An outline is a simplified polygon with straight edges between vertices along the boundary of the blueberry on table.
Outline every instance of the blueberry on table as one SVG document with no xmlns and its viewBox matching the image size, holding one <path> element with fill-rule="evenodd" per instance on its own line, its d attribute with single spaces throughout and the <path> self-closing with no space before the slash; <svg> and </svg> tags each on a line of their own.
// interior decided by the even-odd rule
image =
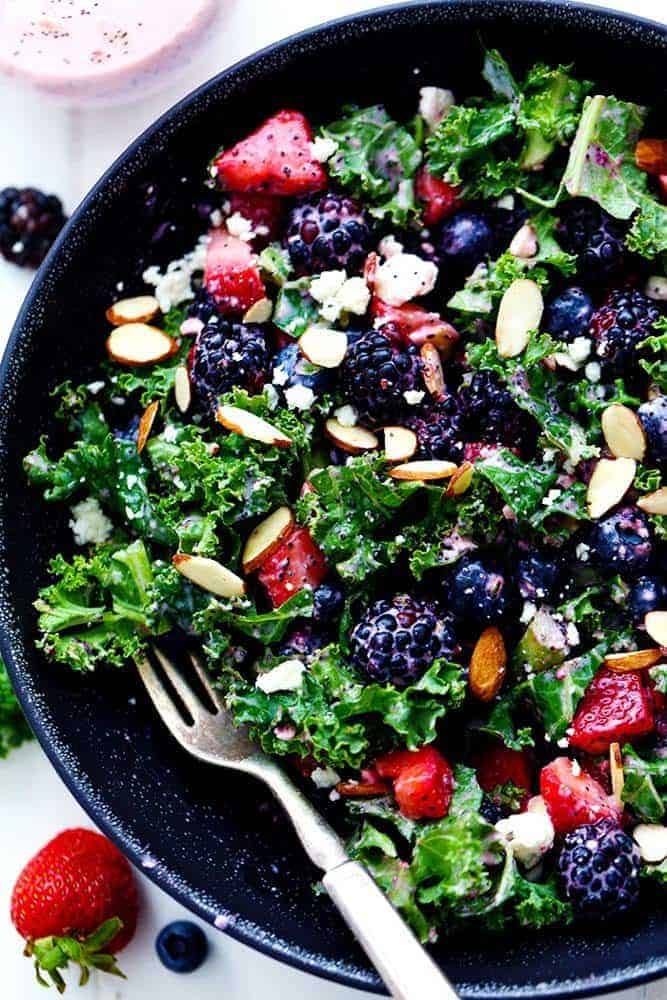
<svg viewBox="0 0 667 1000">
<path fill-rule="evenodd" d="M 632 837 L 623 831 L 614 819 L 603 819 L 597 823 L 578 827 L 566 836 L 558 863 L 558 867 L 565 892 L 577 915 L 601 918 L 620 915 L 632 909 L 638 901 L 640 888 L 639 875 L 641 860 L 639 850 Z"/>
<path fill-rule="evenodd" d="M 654 461 L 659 464 L 667 464 L 667 396 L 659 395 L 641 405 L 637 412 L 647 438 L 650 454 Z"/>
<path fill-rule="evenodd" d="M 163 965 L 171 971 L 182 973 L 192 972 L 201 966 L 207 956 L 208 948 L 208 942 L 205 934 L 199 926 L 189 921 L 175 921 L 163 927 L 156 940 L 156 948 L 158 956 Z"/>
<path fill-rule="evenodd" d="M 592 301 L 589 295 L 580 288 L 574 286 L 566 289 L 553 299 L 545 311 L 544 328 L 557 339 L 568 342 L 586 334 L 594 310 Z"/>
<path fill-rule="evenodd" d="M 652 532 L 647 517 L 635 507 L 628 506 L 617 510 L 604 519 L 595 523 L 590 533 L 590 548 L 592 560 L 605 571 L 611 574 L 618 573 L 623 577 L 633 578 L 644 572 L 649 566 L 653 552 Z"/>
<path fill-rule="evenodd" d="M 653 611 L 663 609 L 667 604 L 667 582 L 658 576 L 642 576 L 635 581 L 628 592 L 628 606 L 633 622 L 637 625 L 643 624 L 645 615 Z"/>
<path fill-rule="evenodd" d="M 0 190 L 0 254 L 7 260 L 19 266 L 34 268 L 39 267 L 66 221 L 61 201 L 55 195 L 47 195 L 34 188 L 17 189 L 11 187 Z"/>
</svg>

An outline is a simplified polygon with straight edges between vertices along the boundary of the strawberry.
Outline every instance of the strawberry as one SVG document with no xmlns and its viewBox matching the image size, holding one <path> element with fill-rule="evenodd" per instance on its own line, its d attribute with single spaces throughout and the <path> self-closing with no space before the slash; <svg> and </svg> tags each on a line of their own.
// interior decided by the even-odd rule
<svg viewBox="0 0 667 1000">
<path fill-rule="evenodd" d="M 261 249 L 270 242 L 279 238 L 284 214 L 284 201 L 272 195 L 234 192 L 229 197 L 230 214 L 238 213 L 251 222 L 256 235 L 252 241 L 254 247 Z"/>
<path fill-rule="evenodd" d="M 446 759 L 433 747 L 428 746 L 415 751 L 395 751 L 384 755 L 376 760 L 375 769 L 381 778 L 392 779 L 394 795 L 400 811 L 405 817 L 413 820 L 442 818 L 448 814 L 454 787 L 453 773 Z"/>
<path fill-rule="evenodd" d="M 593 754 L 606 752 L 612 742 L 622 742 L 646 735 L 654 730 L 654 707 L 650 691 L 645 683 L 642 673 L 638 671 L 619 673 L 603 667 L 597 673 L 587 688 L 574 717 L 569 744 Z"/>
<path fill-rule="evenodd" d="M 658 178 L 658 183 L 662 200 L 663 202 L 667 203 L 667 174 L 661 174 Z"/>
<path fill-rule="evenodd" d="M 423 219 L 426 226 L 435 225 L 455 212 L 460 206 L 459 196 L 459 188 L 433 176 L 426 168 L 422 168 L 417 175 L 416 182 L 416 191 L 417 199 L 424 204 Z"/>
<path fill-rule="evenodd" d="M 531 794 L 532 782 L 532 770 L 529 756 L 526 751 L 519 751 L 508 748 L 501 744 L 495 744 L 477 756 L 474 762 L 480 787 L 487 793 L 493 793 L 497 787 L 512 783 L 515 787 L 526 790 L 521 800 L 521 810 L 525 809 Z"/>
<path fill-rule="evenodd" d="M 221 151 L 214 161 L 212 170 L 223 188 L 237 192 L 257 192 L 279 196 L 294 196 L 308 194 L 324 188 L 327 183 L 327 176 L 320 162 L 313 156 L 311 145 L 313 136 L 309 123 L 299 111 L 283 110 L 268 119 L 246 138 L 237 143 L 229 149 Z"/>
<path fill-rule="evenodd" d="M 59 970 L 72 961 L 80 966 L 82 986 L 87 981 L 92 967 L 122 976 L 113 956 L 131 940 L 135 932 L 138 908 L 137 891 L 130 866 L 113 844 L 100 834 L 83 828 L 66 829 L 49 842 L 28 863 L 18 877 L 11 898 L 11 919 L 18 933 L 27 940 L 25 954 L 34 958 L 38 981 L 47 986 L 41 973 L 46 972 L 61 993 L 66 985 Z"/>
<path fill-rule="evenodd" d="M 408 303 L 401 306 L 393 306 L 374 295 L 371 300 L 370 309 L 371 317 L 377 321 L 375 325 L 391 327 L 401 341 L 419 347 L 427 341 L 434 343 L 444 357 L 448 357 L 459 340 L 459 333 L 437 313 L 428 311 L 420 306 Z"/>
<path fill-rule="evenodd" d="M 322 582 L 328 571 L 325 556 L 312 538 L 307 528 L 297 527 L 288 536 L 278 549 L 263 562 L 259 570 L 258 579 L 265 588 L 274 608 L 278 607 L 299 591 L 308 586 L 314 589 Z"/>
<path fill-rule="evenodd" d="M 212 231 L 209 235 L 209 243 L 207 249 L 204 280 L 207 291 L 212 295 L 220 311 L 225 315 L 242 315 L 257 301 L 265 297 L 265 291 L 256 257 L 248 243 L 230 234 L 223 228 Z"/>
<path fill-rule="evenodd" d="M 582 825 L 596 823 L 600 820 L 608 817 L 620 821 L 622 810 L 614 798 L 606 793 L 603 787 L 573 761 L 565 757 L 559 757 L 541 770 L 540 789 L 556 832 L 560 834 L 566 834 Z"/>
</svg>

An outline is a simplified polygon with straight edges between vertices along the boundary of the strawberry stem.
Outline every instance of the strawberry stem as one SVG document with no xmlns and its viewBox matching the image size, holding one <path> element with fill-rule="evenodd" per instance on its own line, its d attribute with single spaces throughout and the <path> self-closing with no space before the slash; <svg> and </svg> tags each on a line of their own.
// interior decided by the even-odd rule
<svg viewBox="0 0 667 1000">
<path fill-rule="evenodd" d="M 79 986 L 85 986 L 90 977 L 90 969 L 96 969 L 122 978 L 126 978 L 116 963 L 115 956 L 105 951 L 106 946 L 114 939 L 123 927 L 123 922 L 117 917 L 103 922 L 95 931 L 84 937 L 50 935 L 39 939 L 29 939 L 26 944 L 23 955 L 34 959 L 36 977 L 41 986 L 48 987 L 53 984 L 61 995 L 65 991 L 66 985 L 60 970 L 68 967 L 71 962 L 80 968 Z"/>
</svg>

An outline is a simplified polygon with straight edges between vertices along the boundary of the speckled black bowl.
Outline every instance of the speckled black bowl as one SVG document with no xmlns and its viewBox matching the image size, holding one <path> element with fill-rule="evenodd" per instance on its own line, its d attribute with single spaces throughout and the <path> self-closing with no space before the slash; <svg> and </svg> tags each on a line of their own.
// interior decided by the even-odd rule
<svg viewBox="0 0 667 1000">
<path fill-rule="evenodd" d="M 557 3 L 499 3 L 478 1 L 408 5 L 353 17 L 278 43 L 223 73 L 172 109 L 125 152 L 82 203 L 38 274 L 16 324 L 0 372 L 0 644 L 31 725 L 58 772 L 94 820 L 148 876 L 198 914 L 248 944 L 296 966 L 349 985 L 380 991 L 379 982 L 329 903 L 311 892 L 315 873 L 258 785 L 190 761 L 160 724 L 130 670 L 88 678 L 45 664 L 34 648 L 35 620 L 32 602 L 52 554 L 70 543 L 66 512 L 46 508 L 24 482 L 20 460 L 51 422 L 50 386 L 90 370 L 102 355 L 103 313 L 120 278 L 137 288 L 135 261 L 146 255 L 146 231 L 136 214 L 136 188 L 149 180 L 177 189 L 182 176 L 198 178 L 211 154 L 281 106 L 301 107 L 314 121 L 328 119 L 344 101 L 386 101 L 397 114 L 411 115 L 420 83 L 440 83 L 460 93 L 479 92 L 479 35 L 521 67 L 535 60 L 574 62 L 578 73 L 627 98 L 663 103 L 667 32 L 658 25 L 597 9 Z M 486 998 L 588 995 L 667 974 L 667 912 L 653 908 L 629 926 L 585 926 L 571 931 L 494 939 L 477 934 L 440 944 L 436 953 L 464 996 Z"/>
</svg>

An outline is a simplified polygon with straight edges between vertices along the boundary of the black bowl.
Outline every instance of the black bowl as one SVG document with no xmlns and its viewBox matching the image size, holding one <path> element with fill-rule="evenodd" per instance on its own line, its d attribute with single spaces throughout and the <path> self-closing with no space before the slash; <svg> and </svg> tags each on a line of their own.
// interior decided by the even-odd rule
<svg viewBox="0 0 667 1000">
<path fill-rule="evenodd" d="M 146 254 L 146 228 L 136 210 L 136 190 L 147 181 L 177 190 L 184 175 L 198 180 L 210 155 L 282 105 L 300 107 L 316 121 L 327 119 L 344 101 L 386 101 L 397 115 L 413 112 L 420 83 L 442 83 L 461 93 L 479 92 L 480 35 L 521 67 L 537 60 L 574 63 L 579 74 L 598 81 L 601 91 L 655 104 L 666 97 L 663 85 L 667 32 L 659 25 L 602 10 L 555 3 L 495 3 L 478 1 L 411 5 L 359 15 L 308 32 L 271 47 L 219 75 L 167 113 L 121 156 L 76 211 L 34 282 L 15 327 L 0 372 L 0 618 L 2 651 L 31 725 L 56 769 L 92 818 L 149 877 L 191 909 L 244 942 L 296 966 L 349 985 L 380 991 L 379 981 L 329 903 L 311 892 L 315 873 L 260 786 L 191 761 L 156 719 L 131 670 L 84 677 L 46 664 L 34 648 L 35 618 L 32 603 L 51 554 L 69 545 L 66 513 L 46 507 L 24 481 L 20 461 L 51 423 L 50 387 L 89 370 L 102 357 L 103 314 L 121 278 L 129 289 L 139 286 L 132 262 Z M 436 952 L 463 995 L 487 998 L 588 995 L 667 974 L 667 912 L 657 907 L 630 926 L 587 927 L 540 935 L 443 940 Z"/>
</svg>

